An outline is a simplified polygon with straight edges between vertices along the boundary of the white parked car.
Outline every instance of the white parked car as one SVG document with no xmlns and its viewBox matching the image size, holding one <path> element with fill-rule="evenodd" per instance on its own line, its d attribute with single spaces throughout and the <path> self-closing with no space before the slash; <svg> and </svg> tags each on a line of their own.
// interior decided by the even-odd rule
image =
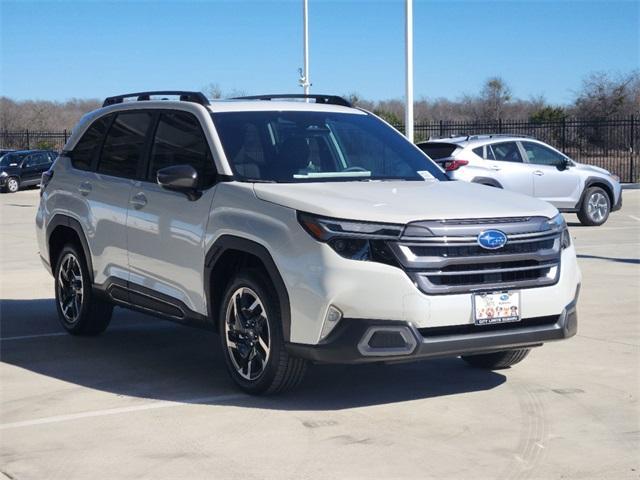
<svg viewBox="0 0 640 480">
<path fill-rule="evenodd" d="M 550 202 L 562 212 L 576 212 L 582 224 L 596 226 L 605 223 L 611 211 L 619 210 L 622 205 L 621 187 L 618 177 L 601 168 L 576 162 L 549 145 L 529 137 L 496 134 L 492 135 L 476 135 L 434 140 L 418 143 L 418 147 L 435 161 L 441 164 L 450 178 L 502 188 L 533 196 Z"/>
<path fill-rule="evenodd" d="M 566 224 L 554 206 L 531 197 L 447 179 L 443 171 L 387 123 L 338 97 L 317 95 L 296 102 L 302 95 L 268 96 L 213 102 L 195 92 L 148 92 L 107 98 L 103 107 L 83 117 L 53 167 L 43 176 L 36 226 L 41 259 L 54 276 L 56 303 L 61 324 L 72 334 L 99 334 L 108 326 L 114 304 L 218 331 L 230 376 L 249 393 L 276 392 L 298 385 L 309 362 L 353 363 L 403 361 L 458 355 L 475 367 L 503 368 L 521 361 L 533 346 L 574 336 L 577 328 L 576 305 L 581 276 Z M 153 100 L 175 94 L 180 100 Z"/>
</svg>

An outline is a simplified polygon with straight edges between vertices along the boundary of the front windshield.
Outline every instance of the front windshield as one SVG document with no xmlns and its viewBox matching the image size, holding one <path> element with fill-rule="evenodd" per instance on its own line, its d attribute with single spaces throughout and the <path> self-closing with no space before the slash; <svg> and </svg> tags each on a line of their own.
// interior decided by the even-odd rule
<svg viewBox="0 0 640 480">
<path fill-rule="evenodd" d="M 311 182 L 404 180 L 446 179 L 444 173 L 429 159 L 389 126 L 371 115 L 324 112 L 292 111 L 215 112 L 212 116 L 226 155 L 238 180 L 288 183 Z"/>
<path fill-rule="evenodd" d="M 0 167 L 6 167 L 14 165 L 18 165 L 21 161 L 27 154 L 8 153 L 1 157 L 0 158 Z"/>
</svg>

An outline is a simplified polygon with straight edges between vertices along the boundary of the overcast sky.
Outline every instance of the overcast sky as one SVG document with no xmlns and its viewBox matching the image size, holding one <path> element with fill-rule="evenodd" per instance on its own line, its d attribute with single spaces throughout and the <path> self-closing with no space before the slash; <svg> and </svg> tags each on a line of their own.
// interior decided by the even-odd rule
<svg viewBox="0 0 640 480">
<path fill-rule="evenodd" d="M 73 97 L 101 98 L 111 94 L 150 89 L 199 89 L 210 83 L 218 83 L 223 91 L 240 90 L 249 94 L 302 91 L 297 84 L 297 69 L 302 65 L 301 24 L 302 0 L 246 2 L 242 1 L 83 1 L 77 2 L 0 0 L 0 94 L 14 98 L 63 100 Z M 553 103 L 570 103 L 585 74 L 592 71 L 627 72 L 640 66 L 640 1 L 575 2 L 553 1 L 414 1 L 415 54 L 415 96 L 457 98 L 465 93 L 477 93 L 486 77 L 499 74 L 511 85 L 515 97 L 543 95 Z M 368 99 L 401 98 L 404 92 L 404 1 L 332 1 L 310 0 L 310 49 L 312 92 L 345 94 L 355 92 Z"/>
</svg>

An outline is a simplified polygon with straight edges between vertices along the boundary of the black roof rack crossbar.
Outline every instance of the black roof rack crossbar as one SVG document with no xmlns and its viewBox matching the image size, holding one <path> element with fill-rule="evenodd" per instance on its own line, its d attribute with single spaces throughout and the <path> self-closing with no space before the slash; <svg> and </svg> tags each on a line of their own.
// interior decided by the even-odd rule
<svg viewBox="0 0 640 480">
<path fill-rule="evenodd" d="M 348 107 L 352 107 L 352 104 L 347 100 L 342 97 L 334 95 L 310 94 L 273 94 L 271 95 L 259 95 L 235 97 L 232 99 L 237 100 L 264 100 L 287 99 L 314 99 L 315 103 L 336 105 Z"/>
<path fill-rule="evenodd" d="M 135 97 L 137 101 L 149 101 L 151 96 L 168 95 L 180 97 L 180 101 L 185 101 L 197 103 L 203 105 L 209 105 L 210 103 L 204 94 L 200 92 L 188 91 L 171 91 L 153 91 L 132 93 L 108 97 L 104 100 L 103 107 L 124 102 L 124 99 Z"/>
</svg>

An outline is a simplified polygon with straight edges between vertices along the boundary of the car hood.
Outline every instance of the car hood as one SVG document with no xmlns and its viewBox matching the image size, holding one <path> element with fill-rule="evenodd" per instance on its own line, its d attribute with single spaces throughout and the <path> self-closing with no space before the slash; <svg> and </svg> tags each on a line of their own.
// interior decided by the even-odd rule
<svg viewBox="0 0 640 480">
<path fill-rule="evenodd" d="M 459 181 L 427 181 L 423 182 L 409 181 L 375 182 L 345 182 L 290 184 L 254 184 L 255 195 L 260 199 L 294 209 L 324 216 L 349 219 L 402 224 L 419 220 L 484 218 L 527 216 L 544 216 L 550 218 L 559 212 L 549 203 L 531 197 L 487 186 Z"/>
<path fill-rule="evenodd" d="M 603 168 L 595 166 L 576 162 L 576 167 L 577 165 L 578 169 L 584 171 L 597 173 L 601 175 L 605 175 L 609 176 L 610 175 L 609 171 Z"/>
</svg>

